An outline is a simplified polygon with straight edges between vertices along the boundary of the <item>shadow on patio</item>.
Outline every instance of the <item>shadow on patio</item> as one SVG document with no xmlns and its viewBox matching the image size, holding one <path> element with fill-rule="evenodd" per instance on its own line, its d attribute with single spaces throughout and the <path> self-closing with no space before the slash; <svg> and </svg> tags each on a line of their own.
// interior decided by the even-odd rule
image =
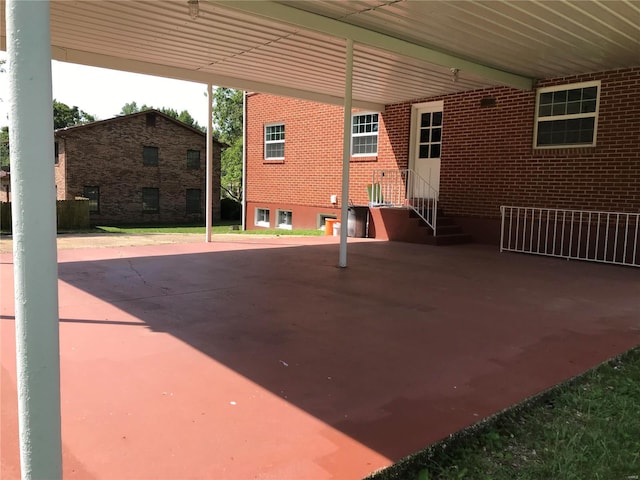
<svg viewBox="0 0 640 480">
<path fill-rule="evenodd" d="M 387 242 L 363 241 L 349 244 L 349 269 L 337 269 L 337 245 L 224 244 L 145 247 L 64 253 L 60 266 L 63 438 L 66 448 L 95 478 L 359 478 L 483 418 L 628 349 L 640 341 L 640 276 L 632 269 L 500 253 L 494 248 L 476 245 L 445 248 Z"/>
</svg>

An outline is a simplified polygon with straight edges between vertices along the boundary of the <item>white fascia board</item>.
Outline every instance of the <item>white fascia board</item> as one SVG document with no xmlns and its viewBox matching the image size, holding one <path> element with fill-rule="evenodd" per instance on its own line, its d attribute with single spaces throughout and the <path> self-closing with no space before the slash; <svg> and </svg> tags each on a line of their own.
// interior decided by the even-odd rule
<svg viewBox="0 0 640 480">
<path fill-rule="evenodd" d="M 52 59 L 66 62 L 162 77 L 170 78 L 206 84 L 210 83 L 217 86 L 233 88 L 253 92 L 259 92 L 342 106 L 344 102 L 342 97 L 263 82 L 222 75 L 214 74 L 158 64 L 128 59 L 54 46 L 52 48 Z M 385 106 L 376 102 L 354 100 L 353 105 L 356 108 L 380 112 L 384 111 Z"/>
<path fill-rule="evenodd" d="M 470 73 L 503 85 L 525 90 L 531 90 L 534 85 L 534 79 L 474 62 L 460 57 L 361 27 L 349 24 L 323 16 L 271 1 L 239 0 L 213 0 L 211 3 L 230 9 L 259 16 L 307 30 L 317 32 L 339 38 L 351 39 L 355 42 L 433 64 L 449 68 L 456 68 L 463 72 Z"/>
</svg>

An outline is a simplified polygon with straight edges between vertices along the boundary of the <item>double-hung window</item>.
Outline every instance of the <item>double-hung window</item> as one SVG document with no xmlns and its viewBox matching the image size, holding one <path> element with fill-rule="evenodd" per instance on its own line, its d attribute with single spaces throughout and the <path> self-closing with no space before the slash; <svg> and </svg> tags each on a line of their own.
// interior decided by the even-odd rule
<svg viewBox="0 0 640 480">
<path fill-rule="evenodd" d="M 159 160 L 159 148 L 154 146 L 143 146 L 143 166 L 158 166 Z"/>
<path fill-rule="evenodd" d="M 378 127 L 379 113 L 368 113 L 364 114 L 352 115 L 352 156 L 373 156 L 377 155 L 378 137 Z"/>
<path fill-rule="evenodd" d="M 159 188 L 142 188 L 142 209 L 143 213 L 159 213 Z"/>
<path fill-rule="evenodd" d="M 536 101 L 536 115 L 534 139 L 534 148 L 553 148 L 595 146 L 596 142 L 597 122 L 599 102 L 600 81 L 582 83 L 542 88 L 538 90 Z"/>
<path fill-rule="evenodd" d="M 201 163 L 201 161 L 200 150 L 187 150 L 187 168 L 190 169 L 200 169 Z"/>
<path fill-rule="evenodd" d="M 186 214 L 202 214 L 202 193 L 201 189 L 186 189 Z"/>
<path fill-rule="evenodd" d="M 270 125 L 265 125 L 265 143 L 264 158 L 267 160 L 280 160 L 284 159 L 285 137 L 285 124 L 272 124 Z"/>
</svg>

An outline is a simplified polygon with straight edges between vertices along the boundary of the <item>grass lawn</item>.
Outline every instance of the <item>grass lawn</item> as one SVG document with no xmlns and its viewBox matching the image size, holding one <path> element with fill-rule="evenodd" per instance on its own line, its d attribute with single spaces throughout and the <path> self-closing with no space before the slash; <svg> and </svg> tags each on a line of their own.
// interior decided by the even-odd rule
<svg viewBox="0 0 640 480">
<path fill-rule="evenodd" d="M 587 373 L 428 448 L 370 477 L 376 480 L 451 480 L 455 479 L 492 480 L 582 480 L 586 479 L 617 480 L 640 480 L 640 346 Z"/>
<path fill-rule="evenodd" d="M 160 233 L 187 234 L 191 233 L 196 234 L 205 234 L 205 226 L 190 226 L 180 225 L 174 226 L 168 225 L 166 226 L 97 226 L 94 231 L 99 232 L 130 234 L 152 234 Z M 228 223 L 223 225 L 216 225 L 212 226 L 212 234 L 230 234 L 228 233 L 247 235 L 257 234 L 270 235 L 321 235 L 325 233 L 320 230 L 296 230 L 274 229 L 264 229 L 243 231 L 239 230 L 239 225 L 235 223 Z M 234 226 L 238 228 L 234 230 Z"/>
</svg>

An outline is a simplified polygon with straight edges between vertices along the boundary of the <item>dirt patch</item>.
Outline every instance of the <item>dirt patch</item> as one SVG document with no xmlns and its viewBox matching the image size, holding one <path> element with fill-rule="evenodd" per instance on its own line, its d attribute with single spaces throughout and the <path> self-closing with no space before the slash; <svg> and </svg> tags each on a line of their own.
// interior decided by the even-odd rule
<svg viewBox="0 0 640 480">
<path fill-rule="evenodd" d="M 149 245 L 156 244 L 185 243 L 199 242 L 204 241 L 204 235 L 200 234 L 134 234 L 130 235 L 124 234 L 115 234 L 106 233 L 102 234 L 62 234 L 57 236 L 57 249 L 96 248 Z M 0 253 L 12 253 L 12 240 L 11 236 L 2 236 L 0 239 Z"/>
<path fill-rule="evenodd" d="M 58 234 L 57 239 L 57 249 L 101 248 L 151 245 L 205 242 L 205 237 L 203 233 L 179 234 L 168 233 L 148 234 L 89 233 L 85 234 Z M 235 233 L 214 234 L 211 240 L 228 242 L 241 241 L 281 237 L 278 235 L 269 235 L 253 234 L 249 236 Z M 0 240 L 0 254 L 7 253 L 12 253 L 12 236 L 1 235 Z M 296 237 L 287 235 L 286 237 Z"/>
</svg>

